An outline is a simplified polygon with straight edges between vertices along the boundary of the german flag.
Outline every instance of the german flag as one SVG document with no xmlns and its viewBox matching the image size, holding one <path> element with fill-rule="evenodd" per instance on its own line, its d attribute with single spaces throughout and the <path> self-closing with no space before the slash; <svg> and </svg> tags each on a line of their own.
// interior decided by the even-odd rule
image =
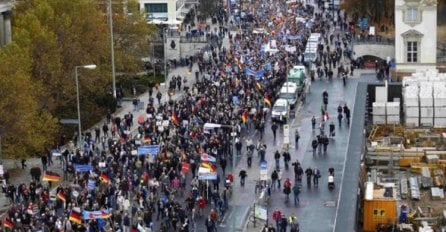
<svg viewBox="0 0 446 232">
<path fill-rule="evenodd" d="M 108 183 L 112 182 L 111 181 L 111 180 L 106 174 L 102 173 L 99 178 L 101 182 Z"/>
<path fill-rule="evenodd" d="M 144 136 L 143 141 L 145 143 L 150 143 L 151 141 L 151 140 L 150 136 Z"/>
<path fill-rule="evenodd" d="M 80 213 L 73 211 L 70 213 L 69 220 L 77 224 L 81 224 L 82 219 L 82 215 Z"/>
<path fill-rule="evenodd" d="M 179 118 L 178 117 L 176 113 L 177 112 L 173 112 L 172 116 L 171 117 L 172 122 L 177 126 L 181 125 L 180 124 Z"/>
<path fill-rule="evenodd" d="M 260 82 L 256 82 L 256 86 L 258 90 L 262 90 L 262 86 Z"/>
<path fill-rule="evenodd" d="M 269 96 L 265 96 L 264 99 L 265 104 L 268 104 L 266 105 L 271 106 L 271 100 Z"/>
<path fill-rule="evenodd" d="M 249 117 L 248 112 L 246 111 L 244 111 L 241 117 L 243 123 L 246 123 Z"/>
<path fill-rule="evenodd" d="M 205 161 L 206 162 L 201 162 L 201 167 L 208 169 L 212 172 L 215 172 L 217 169 L 216 165 L 213 164 L 209 162 Z"/>
<path fill-rule="evenodd" d="M 107 211 L 102 210 L 101 212 L 102 216 L 103 219 L 107 219 L 111 217 L 112 215 L 112 213 Z"/>
<path fill-rule="evenodd" d="M 8 228 L 12 230 L 14 228 L 14 224 L 13 223 L 10 219 L 6 218 L 4 221 L 4 223 L 3 223 L 5 228 Z"/>
<path fill-rule="evenodd" d="M 62 192 L 64 191 L 59 191 L 59 192 L 56 196 L 56 197 L 64 202 L 66 202 L 66 197 L 64 193 Z"/>
<path fill-rule="evenodd" d="M 46 171 L 43 178 L 43 181 L 51 181 L 55 182 L 60 181 L 61 178 L 59 174 L 53 172 L 47 171 Z"/>
</svg>

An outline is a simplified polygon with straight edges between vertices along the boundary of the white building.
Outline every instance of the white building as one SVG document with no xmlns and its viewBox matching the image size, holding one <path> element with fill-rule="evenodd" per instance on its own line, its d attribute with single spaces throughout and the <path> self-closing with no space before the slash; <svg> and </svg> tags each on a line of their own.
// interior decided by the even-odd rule
<svg viewBox="0 0 446 232">
<path fill-rule="evenodd" d="M 0 47 L 1 47 L 11 42 L 12 35 L 11 28 L 11 12 L 12 6 L 11 1 L 7 0 L 0 0 Z"/>
<path fill-rule="evenodd" d="M 437 39 L 437 0 L 395 0 L 395 49 L 396 69 L 397 73 L 412 73 L 418 70 L 436 69 Z"/>
<path fill-rule="evenodd" d="M 158 24 L 171 24 L 175 25 L 180 24 L 183 20 L 189 9 L 185 7 L 186 3 L 186 0 L 139 0 L 140 9 L 145 12 L 147 20 L 151 23 Z"/>
</svg>

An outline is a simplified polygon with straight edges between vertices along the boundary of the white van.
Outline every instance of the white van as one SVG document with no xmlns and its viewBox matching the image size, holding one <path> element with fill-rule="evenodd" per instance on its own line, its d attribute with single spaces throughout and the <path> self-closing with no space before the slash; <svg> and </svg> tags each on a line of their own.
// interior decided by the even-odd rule
<svg viewBox="0 0 446 232">
<path fill-rule="evenodd" d="M 291 108 L 294 108 L 296 105 L 298 98 L 299 92 L 298 88 L 297 83 L 291 82 L 285 82 L 281 89 L 280 88 L 279 98 L 287 100 Z"/>
<path fill-rule="evenodd" d="M 315 47 L 307 47 L 307 48 L 304 53 L 304 61 L 307 62 L 315 62 L 317 58 L 317 48 Z"/>
<path fill-rule="evenodd" d="M 287 100 L 285 99 L 278 99 L 275 103 L 272 109 L 272 120 L 286 123 L 288 119 L 289 115 L 290 106 Z"/>
</svg>

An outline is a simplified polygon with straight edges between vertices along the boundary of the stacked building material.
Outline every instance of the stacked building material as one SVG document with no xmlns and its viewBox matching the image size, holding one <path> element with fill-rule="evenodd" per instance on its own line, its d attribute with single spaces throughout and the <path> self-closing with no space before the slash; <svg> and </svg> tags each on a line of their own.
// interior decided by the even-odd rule
<svg viewBox="0 0 446 232">
<path fill-rule="evenodd" d="M 405 87 L 404 88 L 403 96 L 404 98 L 404 105 L 403 109 L 405 113 L 405 124 L 408 125 L 418 127 L 420 122 L 419 102 L 419 98 L 418 96 L 419 90 L 418 85 L 409 85 Z"/>
<path fill-rule="evenodd" d="M 420 125 L 423 126 L 433 126 L 434 118 L 434 113 L 433 94 L 433 90 L 432 83 L 430 82 L 420 82 L 419 87 L 420 85 L 419 92 L 420 114 Z"/>
<path fill-rule="evenodd" d="M 373 124 L 386 124 L 386 102 L 374 102 L 372 106 L 373 120 Z"/>
</svg>

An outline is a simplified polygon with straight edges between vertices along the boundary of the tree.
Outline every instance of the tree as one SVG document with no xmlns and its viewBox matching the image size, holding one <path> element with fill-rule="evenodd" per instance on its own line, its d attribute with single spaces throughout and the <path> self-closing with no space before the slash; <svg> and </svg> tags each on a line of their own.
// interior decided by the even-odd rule
<svg viewBox="0 0 446 232">
<path fill-rule="evenodd" d="M 2 147 L 3 157 L 15 158 L 17 159 L 28 156 L 36 152 L 43 152 L 48 146 L 52 144 L 53 139 L 57 132 L 57 121 L 48 111 L 44 111 L 40 109 L 38 100 L 43 88 L 41 84 L 32 80 L 31 75 L 31 61 L 28 55 L 28 51 L 20 48 L 13 42 L 0 50 L 0 80 L 0 129 L 2 133 Z"/>
<path fill-rule="evenodd" d="M 368 17 L 371 23 L 374 24 L 381 25 L 381 23 L 385 23 L 387 25 L 393 25 L 394 23 L 393 17 L 394 13 L 394 0 L 363 0 L 359 1 L 355 0 L 344 0 L 342 3 L 341 8 L 347 11 L 351 15 L 355 15 L 360 18 L 363 17 Z"/>
<path fill-rule="evenodd" d="M 76 117 L 76 92 L 74 76 L 75 66 L 90 64 L 97 64 L 97 69 L 88 71 L 80 69 L 79 76 L 82 125 L 87 128 L 98 121 L 105 113 L 110 104 L 104 104 L 106 98 L 113 98 L 111 94 L 111 71 L 110 34 L 105 7 L 98 2 L 89 0 L 25 0 L 15 3 L 15 19 L 13 23 L 13 36 L 18 47 L 27 51 L 28 56 L 29 54 L 31 79 L 43 86 L 38 101 L 42 110 L 48 111 L 57 118 L 70 117 Z M 127 72 L 137 72 L 142 66 L 139 55 L 149 52 L 147 39 L 151 30 L 138 10 L 134 1 L 130 1 L 127 9 L 133 14 L 129 15 L 122 10 L 115 10 L 115 8 L 123 9 L 122 1 L 114 5 L 114 29 L 116 64 L 116 70 Z"/>
<path fill-rule="evenodd" d="M 198 6 L 197 12 L 201 12 L 200 13 L 202 17 L 207 18 L 214 15 L 217 12 L 218 8 L 218 1 L 206 0 L 201 0 Z"/>
</svg>

